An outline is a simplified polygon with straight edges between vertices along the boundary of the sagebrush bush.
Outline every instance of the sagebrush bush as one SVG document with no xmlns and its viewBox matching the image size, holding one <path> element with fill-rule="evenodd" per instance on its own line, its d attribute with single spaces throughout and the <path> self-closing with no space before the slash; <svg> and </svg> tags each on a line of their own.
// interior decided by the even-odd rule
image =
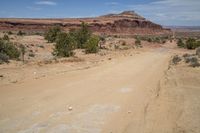
<svg viewBox="0 0 200 133">
<path fill-rule="evenodd" d="M 25 46 L 21 44 L 19 47 L 21 52 L 22 58 L 23 63 L 25 60 L 24 56 L 25 58 L 26 48 Z"/>
<path fill-rule="evenodd" d="M 195 49 L 196 47 L 196 40 L 192 38 L 189 38 L 186 42 L 186 48 L 189 49 Z"/>
<path fill-rule="evenodd" d="M 182 39 L 178 39 L 177 46 L 181 48 L 184 48 L 185 46 L 185 45 Z"/>
<path fill-rule="evenodd" d="M 97 53 L 99 49 L 98 45 L 100 40 L 99 37 L 95 36 L 94 36 L 90 37 L 90 38 L 86 43 L 85 47 L 85 51 L 87 54 L 90 53 Z"/>
<path fill-rule="evenodd" d="M 200 59 L 200 48 L 199 46 L 196 50 L 196 54 Z"/>
<path fill-rule="evenodd" d="M 5 34 L 2 39 L 8 41 L 10 40 L 8 35 Z"/>
<path fill-rule="evenodd" d="M 20 55 L 20 52 L 16 46 L 12 43 L 11 42 L 0 39 L 0 52 L 2 57 L 6 57 L 6 56 L 10 59 L 18 59 Z"/>
<path fill-rule="evenodd" d="M 22 36 L 26 34 L 27 33 L 23 32 L 21 31 L 22 30 L 18 31 L 17 35 L 20 36 Z"/>
<path fill-rule="evenodd" d="M 8 35 L 12 35 L 13 34 L 12 31 L 8 31 Z"/>
<path fill-rule="evenodd" d="M 32 53 L 27 54 L 30 56 L 28 57 L 35 57 L 35 55 L 36 54 Z"/>
<path fill-rule="evenodd" d="M 0 53 L 0 64 L 5 63 L 3 62 L 8 63 L 9 63 L 9 57 L 4 53 Z"/>
<path fill-rule="evenodd" d="M 197 57 L 192 57 L 189 62 L 190 64 L 190 66 L 195 67 L 199 67 L 200 66 L 200 62 L 199 64 Z"/>
<path fill-rule="evenodd" d="M 172 62 L 175 66 L 176 65 L 182 60 L 181 57 L 180 57 L 177 55 L 173 57 Z"/>
<path fill-rule="evenodd" d="M 44 36 L 47 41 L 51 43 L 55 42 L 58 34 L 61 33 L 61 28 L 58 26 L 54 26 L 56 27 L 49 28 L 47 32 L 45 32 Z"/>
<path fill-rule="evenodd" d="M 53 55 L 61 57 L 69 57 L 73 55 L 74 54 L 73 51 L 76 47 L 76 43 L 74 39 L 70 34 L 64 33 L 60 33 L 57 37 L 55 47 L 53 53 Z"/>
<path fill-rule="evenodd" d="M 137 37 L 135 41 L 135 45 L 138 47 L 142 46 L 141 45 L 141 40 Z"/>
<path fill-rule="evenodd" d="M 77 30 L 72 30 L 68 33 L 74 38 L 75 38 L 75 39 L 77 43 L 77 48 L 82 48 L 80 49 L 85 48 L 85 45 L 87 41 L 88 41 L 92 34 L 88 27 L 89 26 L 85 23 L 82 23 L 81 26 L 81 28 Z"/>
</svg>

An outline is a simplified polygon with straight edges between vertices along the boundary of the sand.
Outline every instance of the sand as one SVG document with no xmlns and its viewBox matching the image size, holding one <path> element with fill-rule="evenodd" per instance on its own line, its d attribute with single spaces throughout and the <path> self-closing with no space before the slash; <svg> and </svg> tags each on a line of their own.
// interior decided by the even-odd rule
<svg viewBox="0 0 200 133">
<path fill-rule="evenodd" d="M 94 66 L 90 64 L 86 67 L 82 63 L 75 65 L 73 71 L 71 68 L 67 68 L 63 71 L 56 70 L 55 73 L 47 72 L 56 69 L 62 69 L 67 64 L 54 64 L 47 67 L 45 75 L 40 78 L 36 78 L 32 76 L 25 75 L 25 79 L 18 82 L 5 82 L 0 85 L 0 132 L 3 133 L 191 133 L 199 133 L 200 129 L 199 125 L 200 121 L 200 77 L 200 69 L 181 65 L 175 66 L 170 65 L 171 56 L 177 51 L 172 45 L 168 46 L 151 49 L 138 51 L 134 50 L 123 56 L 124 52 L 117 56 L 115 54 L 110 61 L 106 56 L 103 63 L 98 63 Z M 32 71 L 35 66 L 29 66 L 30 69 L 24 68 L 24 73 Z M 36 72 L 40 73 L 45 67 L 41 65 Z M 83 69 L 75 69 L 80 67 Z"/>
</svg>

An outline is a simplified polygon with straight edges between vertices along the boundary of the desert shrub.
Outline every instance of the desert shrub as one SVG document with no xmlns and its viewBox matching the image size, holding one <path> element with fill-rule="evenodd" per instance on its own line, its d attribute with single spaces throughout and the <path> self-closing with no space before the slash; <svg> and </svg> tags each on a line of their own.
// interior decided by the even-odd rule
<svg viewBox="0 0 200 133">
<path fill-rule="evenodd" d="M 162 40 L 162 43 L 165 44 L 166 42 L 166 40 Z"/>
<path fill-rule="evenodd" d="M 191 55 L 187 53 L 182 56 L 185 58 L 186 58 L 190 56 Z"/>
<path fill-rule="evenodd" d="M 27 54 L 30 56 L 28 57 L 35 57 L 35 55 L 36 54 L 32 53 Z"/>
<path fill-rule="evenodd" d="M 46 48 L 42 45 L 38 45 L 38 47 L 43 49 Z"/>
<path fill-rule="evenodd" d="M 78 48 L 85 48 L 85 45 L 86 43 L 90 38 L 92 34 L 92 33 L 89 29 L 87 24 L 83 22 L 81 25 L 81 28 L 76 30 L 75 29 L 71 29 L 69 32 L 70 36 L 76 40 L 77 49 Z"/>
<path fill-rule="evenodd" d="M 121 45 L 124 46 L 126 46 L 126 44 L 127 46 L 126 41 L 121 41 Z"/>
<path fill-rule="evenodd" d="M 8 35 L 12 35 L 13 33 L 10 31 L 8 31 Z"/>
<path fill-rule="evenodd" d="M 195 48 L 196 48 L 200 47 L 200 41 L 196 41 L 196 43 Z"/>
<path fill-rule="evenodd" d="M 189 59 L 188 57 L 186 63 L 190 63 L 190 66 L 195 67 L 199 67 L 200 66 L 200 62 L 199 64 L 197 57 L 190 57 Z"/>
<path fill-rule="evenodd" d="M 141 40 L 137 37 L 135 41 L 135 45 L 138 47 L 141 47 Z"/>
<path fill-rule="evenodd" d="M 156 43 L 160 43 L 160 38 L 158 37 L 156 37 L 155 40 Z"/>
<path fill-rule="evenodd" d="M 181 48 L 184 48 L 185 46 L 185 45 L 182 39 L 178 39 L 177 46 Z"/>
<path fill-rule="evenodd" d="M 85 47 L 85 51 L 87 54 L 90 53 L 97 53 L 99 49 L 98 45 L 100 40 L 99 37 L 95 36 L 94 36 L 90 37 L 90 38 L 86 43 Z"/>
<path fill-rule="evenodd" d="M 8 41 L 10 40 L 8 35 L 5 34 L 2 39 Z"/>
<path fill-rule="evenodd" d="M 23 32 L 21 31 L 22 30 L 18 31 L 17 35 L 20 36 L 22 36 L 26 34 L 27 33 Z"/>
<path fill-rule="evenodd" d="M 7 55 L 9 58 L 10 59 L 18 59 L 19 55 L 20 57 L 20 52 L 16 46 L 12 43 L 8 41 L 2 40 L 0 40 L 0 53 Z"/>
<path fill-rule="evenodd" d="M 0 53 L 0 64 L 5 63 L 3 62 L 8 63 L 9 63 L 9 59 L 8 55 L 7 55 L 4 53 Z"/>
<path fill-rule="evenodd" d="M 190 63 L 190 61 L 191 61 L 193 57 L 189 55 L 190 56 L 185 57 L 184 60 L 185 58 L 185 63 Z"/>
<path fill-rule="evenodd" d="M 200 48 L 199 46 L 196 50 L 196 54 L 200 59 Z"/>
<path fill-rule="evenodd" d="M 75 48 L 76 47 L 76 43 L 74 39 L 70 34 L 64 33 L 60 33 L 57 37 L 55 47 L 53 53 L 53 55 L 61 57 L 68 57 L 73 55 L 74 54 L 73 51 Z"/>
<path fill-rule="evenodd" d="M 152 38 L 148 38 L 148 40 L 147 41 L 151 43 L 152 42 Z"/>
<path fill-rule="evenodd" d="M 52 43 L 56 41 L 57 35 L 61 32 L 61 28 L 57 26 L 56 26 L 54 27 L 53 27 L 49 29 L 48 30 L 44 35 L 45 39 L 49 42 Z"/>
<path fill-rule="evenodd" d="M 82 27 L 78 30 L 76 30 L 74 34 L 77 42 L 77 48 L 83 48 L 86 46 L 84 46 L 89 39 L 90 39 L 91 35 L 91 31 L 89 29 L 87 24 L 86 23 L 82 23 L 81 26 Z"/>
<path fill-rule="evenodd" d="M 24 58 L 26 51 L 26 47 L 25 46 L 21 44 L 19 47 L 21 52 L 22 58 L 23 63 L 24 62 Z"/>
<path fill-rule="evenodd" d="M 180 58 L 182 57 L 180 57 L 177 55 L 173 57 L 172 62 L 174 65 L 178 64 L 182 59 Z"/>
<path fill-rule="evenodd" d="M 192 38 L 189 38 L 186 42 L 186 48 L 189 49 L 195 49 L 196 45 L 195 47 L 196 43 L 196 40 Z"/>
</svg>

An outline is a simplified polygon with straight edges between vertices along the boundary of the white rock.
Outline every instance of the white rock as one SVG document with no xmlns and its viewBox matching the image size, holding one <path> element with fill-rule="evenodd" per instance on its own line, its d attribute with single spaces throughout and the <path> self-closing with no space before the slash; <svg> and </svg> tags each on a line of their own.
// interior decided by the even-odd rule
<svg viewBox="0 0 200 133">
<path fill-rule="evenodd" d="M 69 111 L 72 111 L 73 109 L 70 105 L 68 108 Z"/>
</svg>

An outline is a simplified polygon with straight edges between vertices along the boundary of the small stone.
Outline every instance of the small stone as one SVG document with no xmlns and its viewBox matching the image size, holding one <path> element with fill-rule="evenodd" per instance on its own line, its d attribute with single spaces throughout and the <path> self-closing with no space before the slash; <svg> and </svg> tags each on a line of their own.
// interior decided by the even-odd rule
<svg viewBox="0 0 200 133">
<path fill-rule="evenodd" d="M 128 111 L 128 114 L 133 113 L 130 111 Z"/>
<path fill-rule="evenodd" d="M 72 111 L 73 109 L 70 105 L 68 108 L 69 111 Z"/>
</svg>

